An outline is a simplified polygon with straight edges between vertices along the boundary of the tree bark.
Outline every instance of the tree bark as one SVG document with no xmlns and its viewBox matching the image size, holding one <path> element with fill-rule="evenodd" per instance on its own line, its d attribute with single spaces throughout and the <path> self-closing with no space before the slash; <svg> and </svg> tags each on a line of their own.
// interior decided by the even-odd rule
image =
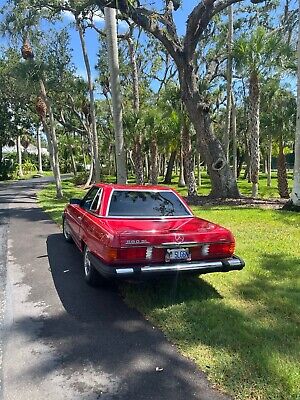
<svg viewBox="0 0 300 400">
<path fill-rule="evenodd" d="M 296 123 L 295 144 L 295 148 L 294 152 L 295 156 L 294 167 L 294 172 L 293 187 L 291 196 L 291 200 L 294 206 L 300 207 L 300 0 L 299 0 L 298 5 L 299 3 L 298 12 L 298 34 L 297 57 L 298 61 L 297 82 L 297 114 Z"/>
<path fill-rule="evenodd" d="M 182 63 L 179 67 L 179 75 L 182 98 L 188 112 L 190 119 L 193 124 L 197 134 L 200 152 L 203 157 L 208 169 L 212 188 L 210 194 L 211 197 L 227 198 L 237 198 L 240 196 L 237 185 L 230 167 L 226 160 L 226 157 L 220 141 L 216 138 L 212 131 L 211 122 L 208 105 L 204 103 L 199 92 L 197 82 L 197 78 L 193 64 Z"/>
<path fill-rule="evenodd" d="M 85 39 L 83 30 L 80 18 L 76 15 L 76 24 L 79 34 L 82 51 L 83 56 L 87 75 L 89 96 L 90 104 L 90 111 L 92 132 L 93 142 L 93 157 L 92 162 L 94 163 L 95 181 L 100 181 L 100 166 L 99 151 L 99 147 L 97 131 L 96 110 L 95 106 L 94 89 L 94 85 L 92 77 L 90 63 L 86 47 Z"/>
<path fill-rule="evenodd" d="M 259 84 L 258 75 L 256 72 L 252 72 L 250 76 L 249 85 L 249 125 L 250 147 L 250 165 L 251 171 L 252 193 L 252 197 L 255 198 L 258 196 L 258 184 L 259 180 L 260 158 L 260 129 L 259 122 L 260 100 L 260 88 Z"/>
<path fill-rule="evenodd" d="M 183 154 L 182 145 L 181 143 L 180 152 L 180 159 L 179 172 L 179 176 L 178 187 L 185 187 L 186 185 L 184 175 L 184 161 Z M 182 143 L 182 140 L 181 141 Z"/>
<path fill-rule="evenodd" d="M 110 77 L 112 101 L 113 105 L 113 116 L 115 135 L 116 158 L 117 174 L 117 183 L 126 184 L 127 180 L 126 165 L 126 155 L 125 151 L 123 130 L 122 115 L 122 106 L 119 73 L 118 49 L 117 42 L 116 14 L 116 10 L 111 8 L 106 7 L 104 10 L 106 26 L 106 34 L 108 50 L 108 54 Z"/>
<path fill-rule="evenodd" d="M 268 145 L 267 164 L 267 187 L 271 187 L 272 181 L 271 177 L 272 178 L 271 174 L 272 170 L 272 135 L 269 135 Z"/>
</svg>

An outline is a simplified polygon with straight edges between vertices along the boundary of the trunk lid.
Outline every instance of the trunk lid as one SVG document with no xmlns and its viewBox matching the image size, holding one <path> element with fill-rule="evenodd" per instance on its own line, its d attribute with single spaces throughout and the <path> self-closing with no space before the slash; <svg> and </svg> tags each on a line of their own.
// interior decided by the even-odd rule
<svg viewBox="0 0 300 400">
<path fill-rule="evenodd" d="M 163 219 L 131 219 L 106 219 L 107 228 L 118 237 L 118 247 L 146 246 L 160 246 L 163 244 L 168 244 L 176 246 L 186 246 L 186 243 L 202 244 L 220 242 L 230 242 L 234 241 L 233 236 L 230 231 L 218 225 L 196 217 L 187 217 L 189 218 Z"/>
</svg>

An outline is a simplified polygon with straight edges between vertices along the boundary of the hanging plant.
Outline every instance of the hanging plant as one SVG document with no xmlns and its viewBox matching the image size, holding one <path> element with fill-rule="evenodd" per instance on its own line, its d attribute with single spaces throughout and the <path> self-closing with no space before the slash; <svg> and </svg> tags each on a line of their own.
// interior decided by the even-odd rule
<svg viewBox="0 0 300 400">
<path fill-rule="evenodd" d="M 37 100 L 36 101 L 36 110 L 38 115 L 39 115 L 42 120 L 46 118 L 47 110 L 47 106 L 44 100 L 41 96 L 38 96 Z"/>
<path fill-rule="evenodd" d="M 29 60 L 34 58 L 34 54 L 31 46 L 27 37 L 24 41 L 23 45 L 21 49 L 22 56 L 25 60 Z"/>
</svg>

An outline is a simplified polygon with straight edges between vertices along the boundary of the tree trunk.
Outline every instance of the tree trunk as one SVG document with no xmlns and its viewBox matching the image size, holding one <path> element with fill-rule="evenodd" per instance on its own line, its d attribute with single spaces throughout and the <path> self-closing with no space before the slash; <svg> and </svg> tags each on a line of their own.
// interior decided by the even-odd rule
<svg viewBox="0 0 300 400">
<path fill-rule="evenodd" d="M 67 140 L 68 145 L 70 154 L 72 170 L 75 177 L 77 174 L 77 169 L 74 155 L 74 151 L 72 145 L 72 141 L 68 132 L 66 132 Z"/>
<path fill-rule="evenodd" d="M 18 164 L 18 175 L 21 179 L 24 176 L 22 166 L 22 157 L 21 142 L 20 135 L 18 135 L 17 138 L 17 146 Z"/>
<path fill-rule="evenodd" d="M 104 8 L 106 27 L 106 34 L 108 50 L 109 69 L 110 73 L 111 92 L 113 105 L 113 116 L 115 135 L 116 155 L 117 177 L 117 183 L 126 184 L 127 180 L 126 167 L 126 158 L 124 140 L 122 118 L 122 106 L 119 73 L 118 49 L 117 40 L 116 15 L 116 10 L 111 8 Z"/>
<path fill-rule="evenodd" d="M 149 181 L 149 160 L 148 153 L 145 153 L 145 176 L 148 181 Z"/>
<path fill-rule="evenodd" d="M 156 138 L 152 138 L 151 142 L 150 143 L 150 159 L 151 157 L 150 164 L 149 172 L 150 174 L 150 184 L 155 185 L 159 184 L 158 183 L 159 168 L 158 165 L 158 151 Z"/>
<path fill-rule="evenodd" d="M 47 137 L 48 143 L 48 148 L 50 156 L 50 162 L 54 176 L 56 188 L 56 198 L 62 198 L 63 196 L 60 170 L 58 154 L 58 144 L 55 129 L 55 122 L 51 104 L 48 98 L 46 90 L 44 83 L 42 79 L 40 79 L 40 83 L 41 93 L 44 101 L 47 106 L 47 110 L 49 115 L 49 122 L 50 126 L 49 127 L 46 121 L 46 117 L 42 119 L 44 131 Z"/>
<path fill-rule="evenodd" d="M 184 173 L 184 164 L 183 153 L 182 146 L 181 144 L 180 151 L 180 161 L 179 172 L 179 176 L 178 187 L 185 187 L 186 183 L 185 184 Z"/>
<path fill-rule="evenodd" d="M 296 123 L 295 144 L 295 148 L 294 152 L 295 154 L 294 169 L 293 190 L 292 188 L 291 200 L 294 206 L 300 207 L 300 0 L 299 0 L 298 15 L 298 36 L 297 57 L 298 61 L 297 82 L 297 114 Z"/>
<path fill-rule="evenodd" d="M 97 131 L 97 127 L 96 114 L 94 92 L 94 85 L 92 77 L 90 63 L 87 51 L 86 46 L 83 29 L 80 18 L 77 15 L 76 20 L 76 24 L 79 34 L 82 51 L 83 56 L 87 75 L 88 82 L 88 86 L 90 105 L 90 113 L 92 130 L 93 144 L 93 151 L 94 157 L 92 160 L 93 164 L 94 162 L 95 182 L 100 181 L 100 166 L 99 151 L 99 147 Z"/>
<path fill-rule="evenodd" d="M 201 177 L 201 157 L 200 153 L 198 153 L 197 158 L 197 184 L 198 188 L 201 187 L 202 182 L 200 181 L 202 180 Z"/>
<path fill-rule="evenodd" d="M 252 193 L 252 197 L 256 198 L 258 195 L 259 169 L 260 169 L 260 129 L 259 122 L 260 100 L 260 90 L 258 76 L 256 72 L 252 72 L 250 77 L 249 84 L 249 125 L 250 147 L 250 163 L 251 171 Z"/>
<path fill-rule="evenodd" d="M 234 179 L 237 179 L 238 174 L 237 171 L 237 166 L 238 168 L 237 161 L 237 142 L 236 123 L 236 109 L 235 102 L 232 95 L 232 111 L 231 115 L 232 125 L 232 153 L 233 167 L 232 167 Z"/>
<path fill-rule="evenodd" d="M 226 117 L 225 129 L 224 142 L 224 149 L 226 157 L 227 162 L 229 163 L 229 149 L 231 124 L 232 110 L 232 55 L 233 33 L 233 7 L 231 4 L 228 8 L 228 27 L 227 50 L 227 94 Z"/>
<path fill-rule="evenodd" d="M 191 143 L 191 139 L 188 125 L 187 125 L 186 121 L 183 122 L 182 131 L 182 145 L 183 153 L 184 167 L 186 172 L 186 176 L 187 178 L 186 183 L 188 190 L 188 196 L 197 196 L 197 188 L 196 181 L 194 173 L 194 160 Z"/>
<path fill-rule="evenodd" d="M 136 181 L 137 184 L 142 185 L 145 183 L 144 171 L 143 158 L 141 138 L 139 134 L 134 140 L 134 146 L 132 154 L 133 160 L 134 162 L 133 167 L 134 165 L 134 170 Z"/>
<path fill-rule="evenodd" d="M 279 145 L 279 152 L 277 166 L 278 189 L 279 194 L 281 198 L 289 198 L 288 183 L 287 177 L 286 162 L 284 152 L 283 140 L 282 136 L 280 136 Z"/>
<path fill-rule="evenodd" d="M 94 161 L 93 163 L 94 157 L 94 148 L 93 143 L 94 145 L 93 138 L 93 133 L 91 132 L 87 129 L 88 139 L 89 139 L 90 153 L 91 162 L 90 163 L 90 168 L 88 176 L 84 186 L 84 189 L 88 188 L 91 184 L 94 172 Z"/>
<path fill-rule="evenodd" d="M 168 162 L 167 169 L 164 181 L 165 184 L 171 184 L 172 182 L 172 176 L 174 165 L 175 160 L 176 158 L 177 150 L 173 150 L 171 153 L 170 157 Z"/>
<path fill-rule="evenodd" d="M 133 94 L 133 108 L 136 113 L 138 113 L 140 108 L 139 87 L 139 81 L 138 70 L 136 61 L 135 50 L 134 42 L 131 36 L 128 36 L 127 39 L 130 57 L 131 67 L 132 80 Z M 143 142 L 141 132 L 139 129 L 135 133 L 134 143 L 133 154 L 132 154 L 134 162 L 134 171 L 136 179 L 136 183 L 142 185 L 144 184 L 144 169 L 143 165 L 142 142 Z"/>
<path fill-rule="evenodd" d="M 209 114 L 209 110 L 206 104 L 204 104 L 198 89 L 197 78 L 193 65 L 182 62 L 179 66 L 179 73 L 181 92 L 183 101 L 189 114 L 190 119 L 194 126 L 197 135 L 200 152 L 206 164 L 208 169 L 212 187 L 210 196 L 224 198 L 237 198 L 240 196 L 236 181 L 233 176 L 231 169 L 226 159 L 221 143 L 212 132 L 211 121 Z"/>
<path fill-rule="evenodd" d="M 41 142 L 41 128 L 40 123 L 37 127 L 37 140 L 38 158 L 38 169 L 39 173 L 43 173 L 42 159 Z"/>
</svg>

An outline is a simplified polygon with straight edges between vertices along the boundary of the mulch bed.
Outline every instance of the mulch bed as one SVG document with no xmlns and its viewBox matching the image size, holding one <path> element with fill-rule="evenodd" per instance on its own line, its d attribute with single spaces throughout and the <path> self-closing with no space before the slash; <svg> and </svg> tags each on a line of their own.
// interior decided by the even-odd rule
<svg viewBox="0 0 300 400">
<path fill-rule="evenodd" d="M 288 202 L 288 199 L 257 199 L 249 197 L 243 197 L 236 199 L 213 198 L 208 196 L 194 196 L 192 197 L 186 197 L 185 199 L 189 205 L 197 205 L 205 207 L 203 208 L 208 208 L 212 206 L 228 206 L 246 208 L 253 208 L 276 209 L 282 209 L 284 205 Z"/>
</svg>

